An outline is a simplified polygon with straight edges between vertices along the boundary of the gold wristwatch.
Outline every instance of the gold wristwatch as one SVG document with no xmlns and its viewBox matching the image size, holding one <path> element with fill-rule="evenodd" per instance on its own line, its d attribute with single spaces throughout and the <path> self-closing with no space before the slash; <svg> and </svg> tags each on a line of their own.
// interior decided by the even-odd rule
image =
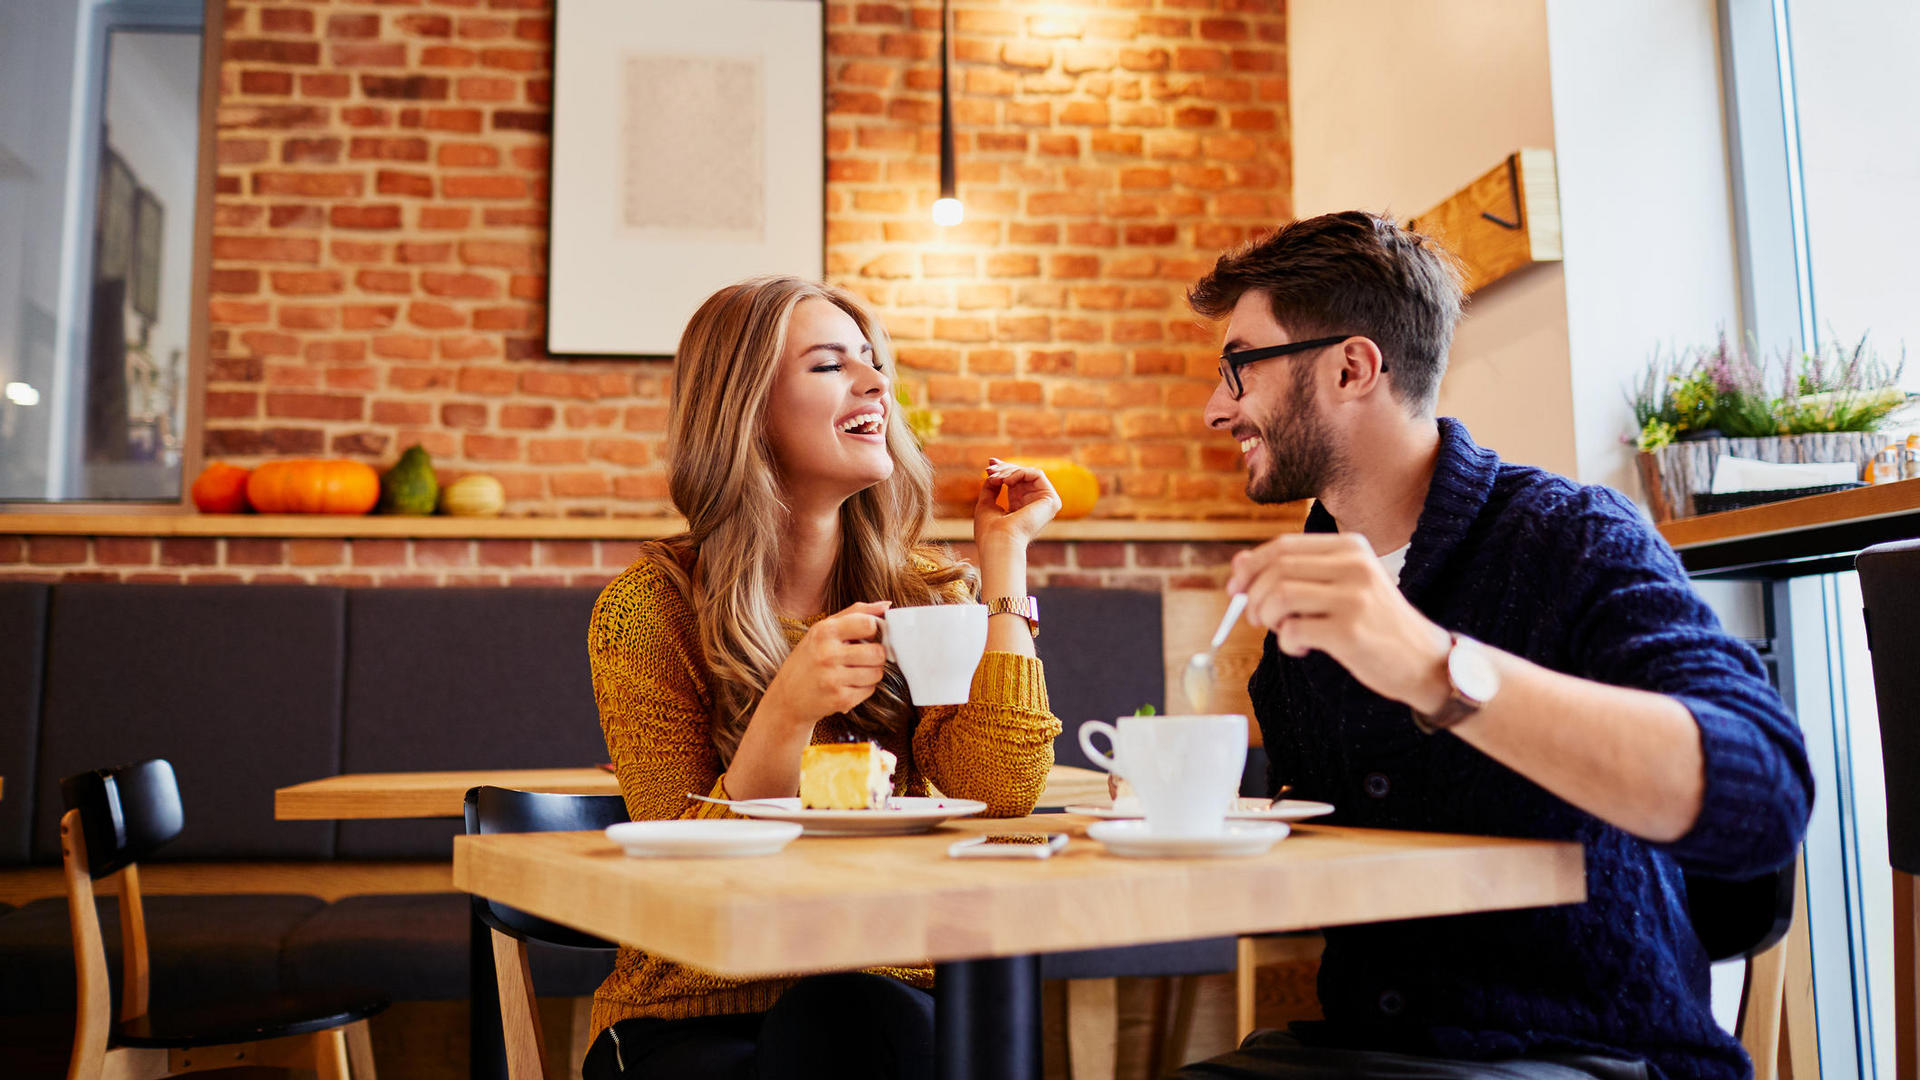
<svg viewBox="0 0 1920 1080">
<path fill-rule="evenodd" d="M 1029 595 L 1022 597 L 997 597 L 986 602 L 989 615 L 1008 613 L 1017 615 L 1026 621 L 1033 637 L 1037 638 L 1039 631 L 1039 619 L 1037 598 Z"/>
</svg>

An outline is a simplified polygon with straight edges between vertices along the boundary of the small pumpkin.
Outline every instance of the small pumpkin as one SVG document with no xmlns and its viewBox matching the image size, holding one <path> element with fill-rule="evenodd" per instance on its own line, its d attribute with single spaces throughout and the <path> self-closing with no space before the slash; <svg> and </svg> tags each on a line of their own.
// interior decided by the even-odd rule
<svg viewBox="0 0 1920 1080">
<path fill-rule="evenodd" d="M 245 513 L 249 508 L 247 488 L 251 470 L 230 464 L 217 462 L 207 466 L 196 479 L 190 488 L 190 496 L 197 509 L 206 513 Z"/>
<path fill-rule="evenodd" d="M 1062 508 L 1055 517 L 1062 519 L 1086 517 L 1096 505 L 1100 492 L 1098 478 L 1084 466 L 1065 458 L 1039 458 L 1018 462 L 1042 470 L 1062 500 Z M 998 501 L 1002 508 L 1006 507 L 1006 494 L 1003 490 Z"/>
<path fill-rule="evenodd" d="M 365 462 L 346 460 L 290 459 L 265 463 L 254 470 L 247 483 L 247 497 L 257 511 L 264 513 L 366 514 L 378 502 L 380 492 L 379 475 Z"/>
<path fill-rule="evenodd" d="M 439 509 L 444 514 L 452 516 L 497 516 L 503 508 L 505 497 L 503 485 L 496 478 L 485 475 L 472 475 L 456 480 L 440 490 Z"/>
</svg>

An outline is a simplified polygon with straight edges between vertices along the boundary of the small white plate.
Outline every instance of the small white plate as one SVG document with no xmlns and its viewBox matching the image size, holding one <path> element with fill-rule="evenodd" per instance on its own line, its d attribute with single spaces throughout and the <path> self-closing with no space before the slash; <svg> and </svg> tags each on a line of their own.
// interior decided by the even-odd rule
<svg viewBox="0 0 1920 1080">
<path fill-rule="evenodd" d="M 756 800 L 732 806 L 735 813 L 752 818 L 794 823 L 802 826 L 808 836 L 863 836 L 902 835 L 925 832 L 948 820 L 979 814 L 987 808 L 985 803 L 967 799 L 897 796 L 890 799 L 888 808 L 869 810 L 834 810 L 802 809 L 798 797 Z"/>
<path fill-rule="evenodd" d="M 759 856 L 778 852 L 803 832 L 800 826 L 784 822 L 719 819 L 632 821 L 611 825 L 605 830 L 607 837 L 622 847 L 628 856 L 709 857 Z"/>
<path fill-rule="evenodd" d="M 1226 825 L 1221 833 L 1208 836 L 1176 836 L 1156 835 L 1150 832 L 1143 821 L 1119 820 L 1096 822 L 1088 827 L 1088 835 L 1103 844 L 1110 854 L 1131 857 L 1203 857 L 1248 856 L 1262 854 L 1290 833 L 1290 826 L 1281 822 L 1233 822 Z"/>
<path fill-rule="evenodd" d="M 1237 799 L 1225 816 L 1231 821 L 1270 821 L 1287 822 L 1304 820 L 1332 813 L 1335 809 L 1331 804 L 1313 800 L 1283 799 L 1276 803 L 1260 798 L 1242 797 Z M 1092 804 L 1068 805 L 1063 812 L 1111 820 L 1137 820 L 1145 817 L 1136 800 L 1119 806 Z"/>
</svg>

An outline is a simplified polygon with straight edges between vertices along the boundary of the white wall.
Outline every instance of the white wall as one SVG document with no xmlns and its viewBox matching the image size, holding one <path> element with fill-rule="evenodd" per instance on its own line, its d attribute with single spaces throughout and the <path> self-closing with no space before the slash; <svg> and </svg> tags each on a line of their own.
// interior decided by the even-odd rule
<svg viewBox="0 0 1920 1080">
<path fill-rule="evenodd" d="M 1718 57 L 1718 27 L 1714 0 L 1546 0 L 1561 207 L 1575 439 L 1580 480 L 1608 484 L 1639 498 L 1631 449 L 1620 440 L 1634 425 L 1623 391 L 1655 350 L 1710 344 L 1721 328 L 1739 333 L 1736 253 Z"/>
<path fill-rule="evenodd" d="M 1555 146 L 1546 10 L 1540 0 L 1293 0 L 1288 9 L 1295 211 L 1300 216 L 1357 208 L 1415 217 L 1490 169 L 1517 148 Z M 1440 412 L 1464 419 L 1477 440 L 1509 459 L 1572 474 L 1577 466 L 1563 280 L 1560 266 L 1542 264 L 1487 287 L 1473 297 L 1455 340 L 1440 396 Z"/>
<path fill-rule="evenodd" d="M 1639 495 L 1630 449 L 1620 441 L 1633 427 L 1624 391 L 1655 349 L 1709 343 L 1721 326 L 1739 326 L 1713 0 L 1635 0 L 1606 4 L 1559 0 L 1296 0 L 1289 6 L 1296 212 L 1301 216 L 1355 207 L 1414 217 L 1524 146 L 1556 150 L 1565 262 L 1528 268 L 1476 293 L 1456 338 L 1439 404 L 1508 460 L 1534 464 Z"/>
</svg>

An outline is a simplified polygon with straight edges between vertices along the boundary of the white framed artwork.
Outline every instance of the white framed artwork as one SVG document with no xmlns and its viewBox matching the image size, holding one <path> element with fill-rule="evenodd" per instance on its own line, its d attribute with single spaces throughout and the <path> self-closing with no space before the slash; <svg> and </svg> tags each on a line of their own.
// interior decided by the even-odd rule
<svg viewBox="0 0 1920 1080">
<path fill-rule="evenodd" d="M 555 355 L 670 355 L 697 304 L 725 284 L 756 274 L 783 273 L 818 279 L 824 270 L 824 205 L 822 8 L 818 0 L 559 0 L 557 5 L 549 265 L 548 352 Z"/>
</svg>

